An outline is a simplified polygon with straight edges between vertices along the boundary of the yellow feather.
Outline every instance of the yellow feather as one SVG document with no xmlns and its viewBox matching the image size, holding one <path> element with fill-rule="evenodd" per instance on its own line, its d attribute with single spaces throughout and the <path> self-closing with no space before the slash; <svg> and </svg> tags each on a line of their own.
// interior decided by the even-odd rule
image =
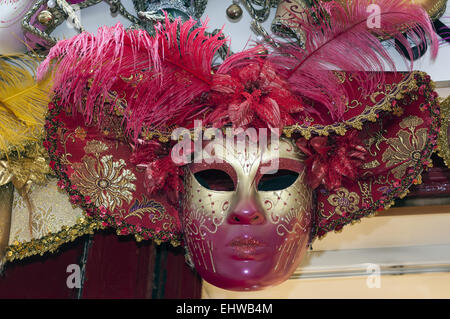
<svg viewBox="0 0 450 319">
<path fill-rule="evenodd" d="M 43 135 L 43 127 L 45 120 L 45 116 L 50 98 L 51 79 L 49 78 L 37 83 L 35 79 L 35 72 L 39 62 L 38 60 L 26 55 L 20 55 L 16 56 L 0 56 L 0 158 L 13 151 L 20 152 L 24 150 L 25 146 L 31 143 L 39 141 Z"/>
</svg>

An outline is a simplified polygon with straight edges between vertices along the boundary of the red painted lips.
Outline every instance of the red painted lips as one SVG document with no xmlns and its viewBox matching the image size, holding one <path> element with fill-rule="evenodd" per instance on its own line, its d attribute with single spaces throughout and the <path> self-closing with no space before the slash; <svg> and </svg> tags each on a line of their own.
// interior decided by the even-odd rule
<svg viewBox="0 0 450 319">
<path fill-rule="evenodd" d="M 261 259 L 264 255 L 264 248 L 268 246 L 263 242 L 256 239 L 252 237 L 246 236 L 239 236 L 230 241 L 227 246 L 231 247 L 233 251 L 235 257 L 239 259 L 250 260 L 256 260 Z"/>
</svg>

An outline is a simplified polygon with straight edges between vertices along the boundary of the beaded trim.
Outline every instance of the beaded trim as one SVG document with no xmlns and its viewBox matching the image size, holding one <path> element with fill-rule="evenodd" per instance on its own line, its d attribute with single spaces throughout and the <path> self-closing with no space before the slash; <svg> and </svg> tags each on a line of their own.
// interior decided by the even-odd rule
<svg viewBox="0 0 450 319">
<path fill-rule="evenodd" d="M 442 123 L 438 141 L 438 155 L 443 158 L 446 165 L 450 168 L 450 149 L 448 132 L 450 117 L 450 96 L 444 100 L 440 103 L 441 105 L 441 119 Z"/>
<path fill-rule="evenodd" d="M 130 224 L 126 222 L 118 216 L 113 216 L 109 214 L 105 214 L 100 208 L 93 204 L 88 196 L 84 196 L 72 183 L 66 172 L 68 167 L 61 162 L 62 155 L 57 149 L 57 131 L 63 125 L 55 119 L 61 110 L 57 103 L 57 99 L 50 103 L 45 125 L 46 133 L 44 144 L 48 151 L 50 160 L 49 165 L 55 172 L 58 178 L 60 187 L 67 193 L 70 199 L 71 203 L 77 205 L 82 208 L 86 218 L 90 218 L 94 221 L 99 222 L 105 228 L 111 226 L 115 227 L 118 235 L 125 235 L 134 234 L 137 241 L 150 239 L 159 244 L 163 242 L 169 242 L 174 246 L 180 245 L 182 238 L 181 233 L 174 233 L 163 230 L 155 230 Z"/>
<path fill-rule="evenodd" d="M 440 127 L 440 112 L 438 96 L 434 89 L 434 84 L 424 72 L 415 72 L 414 79 L 417 82 L 416 91 L 421 85 L 425 85 L 425 89 L 422 94 L 429 105 L 426 109 L 430 112 L 431 120 L 430 129 L 427 140 L 426 147 L 422 150 L 420 159 L 416 163 L 414 167 L 409 169 L 398 187 L 394 187 L 390 189 L 389 195 L 376 201 L 369 207 L 360 209 L 359 211 L 355 212 L 348 216 L 342 216 L 328 224 L 320 226 L 316 225 L 313 231 L 313 238 L 317 237 L 320 239 L 324 238 L 327 233 L 331 231 L 338 232 L 342 231 L 343 226 L 359 222 L 361 218 L 375 215 L 379 212 L 388 209 L 395 204 L 395 198 L 403 198 L 407 195 L 409 186 L 422 183 L 421 173 L 425 170 L 432 166 L 430 159 L 434 151 L 438 148 L 437 143 Z M 318 235 L 319 231 L 322 234 Z"/>
</svg>

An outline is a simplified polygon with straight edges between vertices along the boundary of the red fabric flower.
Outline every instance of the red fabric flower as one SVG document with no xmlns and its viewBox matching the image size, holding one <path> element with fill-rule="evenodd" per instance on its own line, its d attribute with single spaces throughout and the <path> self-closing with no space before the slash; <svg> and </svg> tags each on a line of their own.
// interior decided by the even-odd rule
<svg viewBox="0 0 450 319">
<path fill-rule="evenodd" d="M 130 159 L 132 163 L 139 167 L 144 168 L 145 170 L 144 184 L 149 194 L 152 194 L 158 192 L 164 192 L 171 203 L 177 203 L 179 194 L 183 192 L 183 184 L 180 177 L 183 173 L 182 169 L 173 162 L 170 155 L 170 149 L 156 141 L 146 141 L 134 147 L 133 153 Z"/>
<path fill-rule="evenodd" d="M 153 193 L 157 191 L 163 191 L 167 196 L 171 203 L 177 203 L 178 201 L 179 194 L 183 193 L 184 190 L 182 181 L 180 177 L 183 173 L 182 169 L 174 164 L 169 155 L 149 163 L 146 167 L 144 185 L 146 186 L 148 193 Z"/>
<path fill-rule="evenodd" d="M 367 151 L 360 140 L 357 136 L 358 132 L 354 131 L 344 136 L 335 137 L 334 139 L 326 137 L 315 137 L 309 140 L 302 138 L 297 140 L 296 143 L 300 150 L 305 153 L 308 157 L 305 162 L 307 170 L 308 179 L 310 186 L 314 189 L 322 185 L 328 190 L 332 190 L 341 186 L 344 178 L 352 180 L 356 180 L 359 174 L 359 169 L 364 162 L 367 155 Z"/>
<path fill-rule="evenodd" d="M 299 98 L 290 93 L 287 83 L 277 76 L 275 70 L 271 67 L 269 63 L 251 63 L 242 68 L 235 68 L 228 74 L 214 74 L 211 89 L 212 91 L 209 97 L 209 103 L 214 105 L 215 109 L 206 119 L 207 123 L 211 123 L 216 127 L 220 127 L 231 122 L 234 127 L 244 127 L 252 123 L 254 127 L 261 127 L 254 124 L 261 122 L 267 127 L 280 128 L 287 125 L 292 125 L 296 121 L 292 118 L 291 114 L 303 112 L 304 108 Z"/>
</svg>

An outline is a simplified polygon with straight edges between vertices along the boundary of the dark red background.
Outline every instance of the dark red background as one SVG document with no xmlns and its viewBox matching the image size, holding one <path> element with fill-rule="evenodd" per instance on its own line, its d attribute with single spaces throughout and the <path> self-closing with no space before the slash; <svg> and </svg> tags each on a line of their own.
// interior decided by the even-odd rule
<svg viewBox="0 0 450 319">
<path fill-rule="evenodd" d="M 153 299 L 166 298 L 201 298 L 201 281 L 198 275 L 185 264 L 184 257 L 184 248 L 175 248 L 165 245 L 158 246 L 148 242 L 136 243 L 133 237 L 118 236 L 112 231 L 104 231 L 91 236 L 82 236 L 75 241 L 61 247 L 58 253 L 32 257 L 25 260 L 8 263 L 0 277 L 0 298 L 149 298 Z M 80 289 L 67 287 L 66 280 L 71 273 L 66 272 L 68 264 L 76 264 L 83 265 L 83 258 L 85 263 L 84 280 Z"/>
</svg>

